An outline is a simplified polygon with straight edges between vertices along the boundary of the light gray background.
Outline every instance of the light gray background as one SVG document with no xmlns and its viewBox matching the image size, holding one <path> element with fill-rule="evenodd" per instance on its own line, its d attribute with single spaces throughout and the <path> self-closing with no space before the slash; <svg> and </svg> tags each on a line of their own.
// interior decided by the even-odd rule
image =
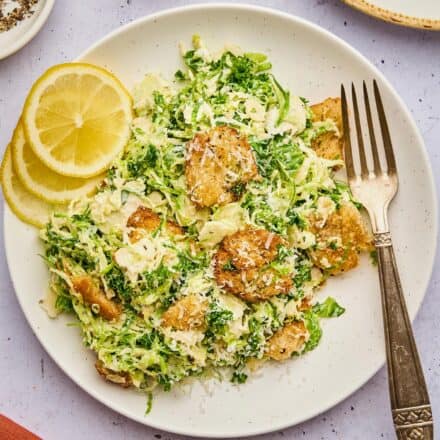
<svg viewBox="0 0 440 440">
<path fill-rule="evenodd" d="M 159 439 L 166 440 L 180 437 L 144 427 L 117 414 L 91 398 L 66 377 L 45 353 L 28 326 L 16 300 L 7 269 L 1 235 L 0 242 L 0 413 L 10 417 L 45 439 Z M 352 44 L 386 75 L 411 110 L 424 138 L 438 186 L 440 166 L 440 34 L 407 29 L 380 22 L 352 10 L 337 0 L 261 0 L 248 2 L 280 9 L 305 18 L 324 27 Z M 173 0 L 58 0 L 46 25 L 32 42 L 18 53 L 0 62 L 0 152 L 4 151 L 21 110 L 24 98 L 33 81 L 49 66 L 73 59 L 91 44 L 115 28 L 132 20 L 158 10 L 197 2 Z M 335 408 L 297 427 L 260 437 L 265 440 L 282 438 L 297 439 L 394 439 L 390 414 L 386 376 L 383 368 L 368 384 Z M 425 300 L 414 327 L 430 391 L 435 416 L 440 420 L 440 300 L 438 293 L 440 261 L 437 257 L 434 273 Z"/>
</svg>

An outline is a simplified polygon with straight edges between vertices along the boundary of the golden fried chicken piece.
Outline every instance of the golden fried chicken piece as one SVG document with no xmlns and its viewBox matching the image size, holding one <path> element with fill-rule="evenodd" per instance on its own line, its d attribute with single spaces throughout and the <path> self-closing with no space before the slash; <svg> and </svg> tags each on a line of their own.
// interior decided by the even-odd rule
<svg viewBox="0 0 440 440">
<path fill-rule="evenodd" d="M 156 231 L 161 226 L 161 219 L 159 215 L 155 213 L 150 209 L 140 205 L 130 216 L 127 221 L 127 227 L 135 228 L 130 232 L 129 236 L 132 243 L 139 241 L 144 236 L 143 231 L 152 232 Z M 183 229 L 175 222 L 168 220 L 166 222 L 166 230 L 172 235 L 184 235 Z"/>
<path fill-rule="evenodd" d="M 123 388 L 127 388 L 131 386 L 132 382 L 131 378 L 129 374 L 125 372 L 117 372 L 110 369 L 106 368 L 101 360 L 96 360 L 95 367 L 98 373 L 108 381 L 119 385 L 123 387 Z"/>
<path fill-rule="evenodd" d="M 169 220 L 167 220 L 166 226 L 167 230 L 171 235 L 180 236 L 180 235 L 183 236 L 184 235 L 184 231 L 181 226 L 176 223 L 176 222 Z"/>
<path fill-rule="evenodd" d="M 250 145 L 247 140 L 246 136 L 240 134 L 236 129 L 225 126 L 213 128 L 207 132 L 199 133 L 187 144 L 185 175 L 190 198 L 199 208 L 225 204 L 237 199 L 237 194 L 233 190 L 238 184 L 244 185 L 251 180 L 258 177 L 257 165 Z"/>
<path fill-rule="evenodd" d="M 358 254 L 362 251 L 367 251 L 372 250 L 372 237 L 365 224 L 358 209 L 351 202 L 345 202 L 335 211 L 328 217 L 323 225 L 320 219 L 312 217 L 310 223 L 311 232 L 315 233 L 316 239 L 316 249 L 312 250 L 310 254 L 315 265 L 325 270 L 330 274 L 334 275 L 351 269 L 357 266 L 359 258 Z"/>
<path fill-rule="evenodd" d="M 279 361 L 285 360 L 290 358 L 294 352 L 300 352 L 304 346 L 308 335 L 308 332 L 303 321 L 293 322 L 286 325 L 275 333 L 268 341 L 267 355 L 272 359 Z"/>
<path fill-rule="evenodd" d="M 166 310 L 162 316 L 162 326 L 166 327 L 170 327 L 176 330 L 191 330 L 202 327 L 205 321 L 205 313 L 207 309 L 207 302 L 198 296 L 194 295 L 189 295 L 177 301 Z"/>
<path fill-rule="evenodd" d="M 316 152 L 318 156 L 331 160 L 343 158 L 342 152 L 343 148 L 342 133 L 343 133 L 342 116 L 341 102 L 340 98 L 328 98 L 320 103 L 310 106 L 313 113 L 312 122 L 319 122 L 329 119 L 334 121 L 340 133 L 330 132 L 323 133 L 312 141 L 312 147 Z"/>
<path fill-rule="evenodd" d="M 240 231 L 228 236 L 223 240 L 222 245 L 223 249 L 231 255 L 232 262 L 234 266 L 241 270 L 253 267 L 260 267 L 274 260 L 278 254 L 278 247 L 281 245 L 287 246 L 287 242 L 283 238 L 276 234 L 263 229 L 253 229 L 249 228 L 245 230 Z"/>
<path fill-rule="evenodd" d="M 130 216 L 127 221 L 127 227 L 139 228 L 144 229 L 150 232 L 153 232 L 158 229 L 161 223 L 161 220 L 158 214 L 155 213 L 150 209 L 143 206 L 139 206 Z"/>
<path fill-rule="evenodd" d="M 247 301 L 252 302 L 263 300 L 276 295 L 289 292 L 292 286 L 291 274 L 281 275 L 273 268 L 266 266 L 276 259 L 279 245 L 287 246 L 287 242 L 277 234 L 261 229 L 245 229 L 224 238 L 214 258 L 214 273 L 217 284 L 229 292 Z"/>
<path fill-rule="evenodd" d="M 342 121 L 342 115 L 341 100 L 338 96 L 337 98 L 328 98 L 320 103 L 312 105 L 311 107 L 313 114 L 313 122 L 324 121 L 329 119 L 334 121 L 339 131 L 342 132 L 343 128 Z"/>
<path fill-rule="evenodd" d="M 91 305 L 96 304 L 99 306 L 99 313 L 104 319 L 111 320 L 118 318 L 121 313 L 121 307 L 115 302 L 109 299 L 104 292 L 98 287 L 96 285 L 92 278 L 88 276 L 77 276 L 72 279 L 73 289 L 80 294 L 84 302 Z"/>
</svg>

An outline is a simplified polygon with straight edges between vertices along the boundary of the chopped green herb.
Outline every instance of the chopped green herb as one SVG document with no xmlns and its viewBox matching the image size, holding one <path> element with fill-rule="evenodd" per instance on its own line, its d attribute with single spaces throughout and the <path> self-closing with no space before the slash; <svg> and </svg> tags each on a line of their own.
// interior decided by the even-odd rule
<svg viewBox="0 0 440 440">
<path fill-rule="evenodd" d="M 236 269 L 236 268 L 231 259 L 230 259 L 223 265 L 222 269 L 226 271 L 235 271 Z"/>
<path fill-rule="evenodd" d="M 233 313 L 229 310 L 223 309 L 215 302 L 211 302 L 209 306 L 208 312 L 206 316 L 206 321 L 209 328 L 213 333 L 220 334 L 224 333 L 226 324 L 233 319 Z"/>
<path fill-rule="evenodd" d="M 249 376 L 245 373 L 241 372 L 234 372 L 231 378 L 231 382 L 239 384 L 242 384 L 246 382 L 248 377 Z"/>
</svg>

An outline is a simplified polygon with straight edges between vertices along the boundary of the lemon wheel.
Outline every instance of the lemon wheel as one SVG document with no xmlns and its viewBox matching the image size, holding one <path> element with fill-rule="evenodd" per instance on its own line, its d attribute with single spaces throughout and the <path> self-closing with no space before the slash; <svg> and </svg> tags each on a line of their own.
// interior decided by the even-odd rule
<svg viewBox="0 0 440 440">
<path fill-rule="evenodd" d="M 8 146 L 4 156 L 1 168 L 1 180 L 4 196 L 14 214 L 23 221 L 41 229 L 49 219 L 53 206 L 31 194 L 22 184 L 15 172 L 13 166 L 11 150 L 10 146 Z"/>
<path fill-rule="evenodd" d="M 104 171 L 123 150 L 130 136 L 130 125 L 132 118 L 132 100 L 122 83 L 111 73 L 99 67 L 83 63 L 68 63 L 55 66 L 46 71 L 34 84 L 26 100 L 22 118 L 26 139 L 37 157 L 49 168 L 61 175 L 84 178 L 96 176 Z"/>
<path fill-rule="evenodd" d="M 103 179 L 106 175 L 101 175 L 87 179 L 64 176 L 57 173 L 50 169 L 39 159 L 26 141 L 21 121 L 19 121 L 15 130 L 11 144 L 12 155 L 14 168 L 19 178 L 28 191 L 32 193 L 36 196 L 50 203 L 65 203 L 76 198 L 88 195 L 95 191 L 97 186 Z"/>
</svg>

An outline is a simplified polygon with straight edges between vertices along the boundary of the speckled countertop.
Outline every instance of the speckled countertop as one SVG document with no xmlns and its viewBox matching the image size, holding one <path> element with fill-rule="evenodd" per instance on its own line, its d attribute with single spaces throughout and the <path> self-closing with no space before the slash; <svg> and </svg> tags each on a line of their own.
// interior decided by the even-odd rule
<svg viewBox="0 0 440 440">
<path fill-rule="evenodd" d="M 16 300 L 6 265 L 1 235 L 0 245 L 0 411 L 45 439 L 159 439 L 166 440 L 180 437 L 144 427 L 117 414 L 94 400 L 67 378 L 45 353 L 28 326 Z M 280 9 L 305 18 L 336 34 L 354 46 L 385 74 L 406 102 L 421 130 L 431 160 L 438 188 L 440 181 L 440 34 L 407 29 L 379 22 L 350 9 L 337 0 L 262 0 L 248 2 Z M 72 59 L 99 38 L 120 25 L 158 10 L 197 2 L 178 0 L 57 0 L 52 14 L 41 32 L 30 44 L 18 53 L 0 62 L 0 150 L 4 150 L 17 119 L 26 92 L 36 77 L 50 65 Z M 280 438 L 299 439 L 340 439 L 355 440 L 394 439 L 389 407 L 387 383 L 384 368 L 361 389 L 335 408 L 299 426 L 258 438 L 269 440 Z M 435 417 L 440 421 L 440 296 L 438 291 L 440 282 L 440 261 L 437 256 L 434 272 L 426 298 L 417 318 L 414 327 L 430 391 Z"/>
</svg>

